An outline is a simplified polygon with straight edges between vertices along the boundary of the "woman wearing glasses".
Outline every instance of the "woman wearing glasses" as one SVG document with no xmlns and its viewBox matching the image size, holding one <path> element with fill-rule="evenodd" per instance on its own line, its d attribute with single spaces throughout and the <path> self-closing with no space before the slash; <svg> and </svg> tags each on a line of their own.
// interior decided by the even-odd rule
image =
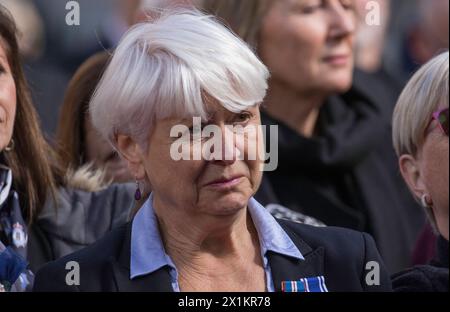
<svg viewBox="0 0 450 312">
<path fill-rule="evenodd" d="M 435 231 L 439 235 L 437 259 L 427 266 L 418 266 L 396 275 L 393 280 L 397 291 L 448 291 L 449 268 L 448 263 L 449 215 L 449 140 L 448 136 L 449 124 L 449 53 L 445 52 L 435 58 L 421 68 L 413 77 L 404 90 L 398 101 L 393 118 L 393 136 L 394 144 L 399 160 L 400 170 L 411 191 L 424 208 Z"/>
</svg>

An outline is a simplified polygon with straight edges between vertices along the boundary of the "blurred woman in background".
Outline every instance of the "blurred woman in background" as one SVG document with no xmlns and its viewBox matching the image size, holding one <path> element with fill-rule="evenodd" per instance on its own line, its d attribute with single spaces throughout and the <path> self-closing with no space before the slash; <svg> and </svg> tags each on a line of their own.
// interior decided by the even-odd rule
<svg viewBox="0 0 450 312">
<path fill-rule="evenodd" d="M 350 0 L 250 0 L 246 1 L 230 0 L 204 0 L 204 8 L 227 22 L 233 30 L 255 48 L 263 62 L 267 65 L 271 73 L 268 93 L 263 105 L 262 123 L 266 125 L 279 125 L 279 164 L 278 169 L 265 175 L 268 179 L 279 202 L 283 205 L 317 218 L 326 224 L 346 227 L 369 232 L 374 236 L 389 269 L 394 272 L 409 265 L 411 249 L 423 220 L 423 213 L 413 200 L 398 173 L 395 154 L 390 141 L 390 122 L 384 107 L 387 103 L 379 103 L 377 95 L 383 92 L 372 92 L 363 80 L 353 79 L 354 67 L 354 44 L 356 28 L 354 1 Z"/>
<path fill-rule="evenodd" d="M 449 96 L 449 53 L 445 52 L 431 60 L 416 73 L 405 88 L 398 101 L 393 118 L 393 141 L 399 160 L 400 171 L 414 196 L 422 205 L 434 230 L 439 236 L 437 247 L 437 255 L 430 265 L 417 266 L 404 272 L 397 274 L 394 278 L 394 285 L 397 291 L 439 291 L 448 292 L 449 264 L 448 242 L 449 238 Z"/>
<path fill-rule="evenodd" d="M 48 196 L 56 197 L 58 180 L 61 176 L 58 164 L 50 159 L 54 156 L 51 148 L 45 140 L 40 130 L 37 116 L 29 95 L 28 89 L 21 65 L 15 25 L 8 12 L 0 5 L 0 240 L 5 246 L 10 248 L 24 259 L 28 259 L 30 255 L 29 248 L 32 242 L 27 239 L 30 234 L 29 227 L 37 219 L 43 208 Z M 23 289 L 27 288 L 31 280 L 24 280 Z"/>
<path fill-rule="evenodd" d="M 9 13 L 0 5 L 0 189 L 0 240 L 5 247 L 29 262 L 30 269 L 34 271 L 47 262 L 95 242 L 102 235 L 119 224 L 125 223 L 129 217 L 131 207 L 129 203 L 133 193 L 129 185 L 104 187 L 99 187 L 98 180 L 89 172 L 85 173 L 86 188 L 82 190 L 71 187 L 71 177 L 64 174 L 56 154 L 43 137 L 36 112 L 30 98 L 20 59 L 15 24 Z M 20 289 L 25 289 L 30 286 L 31 280 L 23 280 Z M 88 189 L 94 186 L 97 192 L 93 193 Z"/>
<path fill-rule="evenodd" d="M 129 182 L 134 180 L 128 171 L 126 164 L 108 142 L 102 138 L 98 132 L 92 127 L 89 116 L 89 102 L 95 89 L 111 56 L 106 52 L 99 52 L 85 61 L 77 71 L 71 80 L 67 89 L 61 110 L 56 135 L 56 143 L 58 152 L 63 166 L 66 171 L 76 171 L 86 165 L 103 170 L 105 174 L 104 178 L 106 181 L 121 182 Z"/>
</svg>

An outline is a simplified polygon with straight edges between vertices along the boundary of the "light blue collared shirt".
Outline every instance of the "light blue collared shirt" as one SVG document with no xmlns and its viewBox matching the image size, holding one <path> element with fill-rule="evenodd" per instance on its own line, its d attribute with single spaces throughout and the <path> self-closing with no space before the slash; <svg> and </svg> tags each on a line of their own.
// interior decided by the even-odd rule
<svg viewBox="0 0 450 312">
<path fill-rule="evenodd" d="M 159 231 L 157 219 L 153 207 L 153 193 L 137 213 L 132 222 L 131 244 L 130 275 L 131 279 L 154 272 L 168 265 L 171 278 L 172 289 L 176 292 L 180 291 L 178 280 L 178 272 L 172 260 L 165 250 Z M 260 204 L 254 198 L 250 198 L 248 206 L 248 209 L 258 234 L 266 279 L 267 291 L 272 293 L 275 290 L 270 266 L 268 262 L 267 253 L 269 251 L 302 260 L 304 260 L 302 254 L 272 215 Z"/>
</svg>

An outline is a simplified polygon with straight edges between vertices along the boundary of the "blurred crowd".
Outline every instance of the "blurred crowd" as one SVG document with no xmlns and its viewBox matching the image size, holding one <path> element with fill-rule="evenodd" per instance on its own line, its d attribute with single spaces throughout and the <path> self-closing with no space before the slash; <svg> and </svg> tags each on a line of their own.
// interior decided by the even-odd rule
<svg viewBox="0 0 450 312">
<path fill-rule="evenodd" d="M 20 43 L 22 52 L 26 62 L 26 70 L 33 92 L 33 98 L 41 118 L 44 131 L 52 138 L 55 133 L 60 109 L 68 82 L 82 62 L 95 52 L 107 50 L 116 46 L 122 36 L 130 26 L 144 18 L 146 9 L 166 5 L 193 2 L 198 6 L 201 1 L 181 0 L 103 0 L 95 1 L 79 0 L 82 22 L 76 27 L 66 25 L 65 17 L 68 12 L 65 7 L 66 2 L 55 0 L 2 0 L 1 3 L 7 7 L 16 18 L 21 34 Z M 356 66 L 363 70 L 381 76 L 387 85 L 398 90 L 418 67 L 434 56 L 436 52 L 448 47 L 448 2 L 439 0 L 398 0 L 394 1 L 384 0 L 377 0 L 380 10 L 379 25 L 368 25 L 365 20 L 373 8 L 366 4 L 374 1 L 357 0 L 355 5 L 360 17 L 355 46 Z"/>
</svg>

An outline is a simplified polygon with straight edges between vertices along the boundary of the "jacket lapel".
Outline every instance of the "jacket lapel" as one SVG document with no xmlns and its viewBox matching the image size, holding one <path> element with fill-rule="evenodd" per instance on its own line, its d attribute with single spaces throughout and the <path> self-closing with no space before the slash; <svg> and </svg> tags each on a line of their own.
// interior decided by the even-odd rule
<svg viewBox="0 0 450 312">
<path fill-rule="evenodd" d="M 294 243 L 299 249 L 305 260 L 300 260 L 280 254 L 271 252 L 268 253 L 268 259 L 271 269 L 275 290 L 275 291 L 281 292 L 281 286 L 283 281 L 298 281 L 303 278 L 315 277 L 320 276 L 324 276 L 324 248 L 320 247 L 314 250 L 292 231 L 281 223 L 281 224 Z"/>
<path fill-rule="evenodd" d="M 314 250 L 308 245 L 295 233 L 289 229 L 289 227 L 280 222 L 283 227 L 294 243 L 298 247 L 305 260 L 300 260 L 283 255 L 271 252 L 267 254 L 268 259 L 271 269 L 275 291 L 281 291 L 281 283 L 284 281 L 297 281 L 303 278 L 320 276 L 324 276 L 324 248 L 320 247 Z M 173 292 L 169 271 L 167 267 L 162 268 L 150 274 L 135 278 L 131 281 L 130 276 L 130 261 L 131 239 L 131 223 L 129 223 L 123 245 L 117 259 L 112 260 L 112 268 L 116 286 L 116 290 L 122 292 Z"/>
<path fill-rule="evenodd" d="M 123 245 L 117 259 L 112 260 L 112 267 L 117 291 L 122 292 L 174 292 L 170 281 L 170 276 L 168 268 L 164 267 L 150 274 L 130 279 L 130 261 L 131 239 L 131 223 L 129 223 Z"/>
</svg>

